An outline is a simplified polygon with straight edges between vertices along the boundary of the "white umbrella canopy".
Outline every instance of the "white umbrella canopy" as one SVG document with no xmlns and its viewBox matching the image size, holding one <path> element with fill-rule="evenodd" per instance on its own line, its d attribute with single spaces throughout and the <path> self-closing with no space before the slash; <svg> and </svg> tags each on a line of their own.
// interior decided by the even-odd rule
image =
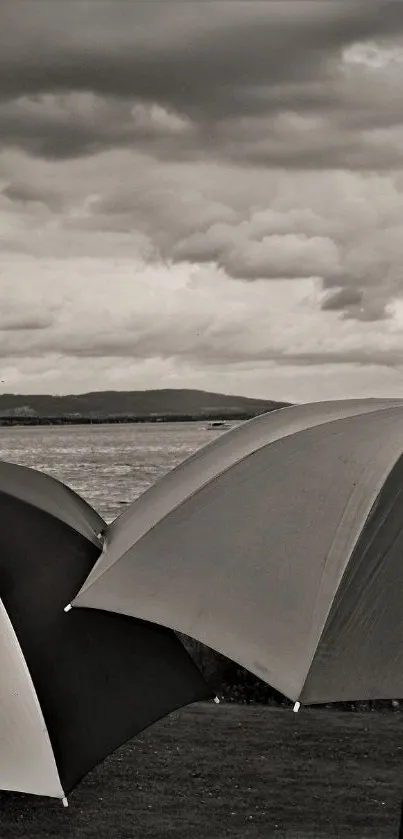
<svg viewBox="0 0 403 839">
<path fill-rule="evenodd" d="M 225 434 L 184 462 L 132 504 L 108 529 L 103 552 L 72 604 L 77 607 L 90 607 L 134 616 L 186 633 L 235 661 L 293 700 L 309 704 L 344 700 L 390 698 L 403 694 L 403 611 L 400 604 L 403 585 L 403 400 L 350 400 L 297 406 L 263 415 Z"/>
</svg>

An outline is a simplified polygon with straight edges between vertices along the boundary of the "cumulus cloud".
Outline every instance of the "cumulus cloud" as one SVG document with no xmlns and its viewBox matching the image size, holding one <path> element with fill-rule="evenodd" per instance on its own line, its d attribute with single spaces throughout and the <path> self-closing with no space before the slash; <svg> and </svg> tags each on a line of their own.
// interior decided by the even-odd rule
<svg viewBox="0 0 403 839">
<path fill-rule="evenodd" d="M 318 277 L 326 293 L 317 300 L 324 310 L 344 312 L 346 316 L 362 320 L 388 318 L 390 301 L 402 294 L 403 288 L 401 267 L 403 258 L 401 230 L 403 225 L 403 193 L 394 176 L 366 175 L 287 175 L 283 173 L 268 181 L 271 209 L 245 210 L 243 219 L 239 221 L 240 207 L 234 221 L 201 226 L 189 236 L 184 235 L 173 245 L 170 256 L 173 261 L 195 263 L 215 263 L 224 269 L 229 276 L 251 280 L 266 278 Z M 277 184 L 277 191 L 273 194 L 273 183 Z"/>
<path fill-rule="evenodd" d="M 66 387 L 95 378 L 98 383 L 171 382 L 216 386 L 264 394 L 274 381 L 278 398 L 301 398 L 305 386 L 315 393 L 314 367 L 324 392 L 338 374 L 340 390 L 347 365 L 356 394 L 358 369 L 368 388 L 374 366 L 383 364 L 388 384 L 400 365 L 403 316 L 400 304 L 403 294 L 403 122 L 400 93 L 403 83 L 402 2 L 330 2 L 159 4 L 107 3 L 35 3 L 35 15 L 19 0 L 0 9 L 0 222 L 2 237 L 0 354 L 11 381 L 20 382 L 18 370 L 41 388 L 54 383 L 61 368 Z"/>
<path fill-rule="evenodd" d="M 80 257 L 143 257 L 154 263 L 213 264 L 233 278 L 247 280 L 268 279 L 317 278 L 324 293 L 318 292 L 313 305 L 363 320 L 388 317 L 388 305 L 402 293 L 402 256 L 403 192 L 394 174 L 386 175 L 342 173 L 282 173 L 258 172 L 255 176 L 238 173 L 235 182 L 232 167 L 217 167 L 213 164 L 182 164 L 174 169 L 169 164 L 155 163 L 152 158 L 127 152 L 125 157 L 111 153 L 97 157 L 97 167 L 89 159 L 87 167 L 82 161 L 72 164 L 43 163 L 41 170 L 45 194 L 57 181 L 58 191 L 45 207 L 39 202 L 38 188 L 17 157 L 12 164 L 20 179 L 14 183 L 12 177 L 4 193 L 3 211 L 7 214 L 9 230 L 6 242 L 10 250 L 20 250 L 41 256 Z M 38 201 L 34 206 L 21 201 L 21 189 Z M 330 305 L 332 291 L 339 294 Z M 360 298 L 353 304 L 352 295 Z"/>
<path fill-rule="evenodd" d="M 338 252 L 335 243 L 328 238 L 316 236 L 310 237 L 303 233 L 288 233 L 263 236 L 259 241 L 242 236 L 242 229 L 217 226 L 207 231 L 205 235 L 197 234 L 184 242 L 179 243 L 173 250 L 173 257 L 181 261 L 196 262 L 208 262 L 215 261 L 233 278 L 249 280 L 264 279 L 273 279 L 335 275 L 338 271 Z"/>
<path fill-rule="evenodd" d="M 190 278 L 187 270 L 180 266 L 156 270 L 138 261 L 136 282 L 133 286 L 134 260 L 74 260 L 73 265 L 53 259 L 36 260 L 26 257 L 23 266 L 31 277 L 40 300 L 34 310 L 43 318 L 41 330 L 22 333 L 15 330 L 0 331 L 0 354 L 2 358 L 51 355 L 92 361 L 98 359 L 129 359 L 148 362 L 158 359 L 175 360 L 179 363 L 202 365 L 206 368 L 229 368 L 244 364 L 315 365 L 341 364 L 345 361 L 367 366 L 379 363 L 392 367 L 399 365 L 401 334 L 394 320 L 380 332 L 376 323 L 362 323 L 359 331 L 352 322 L 341 322 L 332 329 L 332 312 L 316 312 L 309 303 L 315 286 L 308 280 L 302 281 L 286 281 L 286 295 L 282 294 L 283 284 L 255 281 L 245 297 L 243 282 L 224 279 L 216 270 L 194 268 Z M 13 302 L 13 311 L 20 311 L 24 291 L 12 282 L 13 273 L 21 270 L 21 262 L 8 266 L 11 283 L 8 296 Z M 50 293 L 49 278 L 54 282 L 54 292 Z"/>
</svg>

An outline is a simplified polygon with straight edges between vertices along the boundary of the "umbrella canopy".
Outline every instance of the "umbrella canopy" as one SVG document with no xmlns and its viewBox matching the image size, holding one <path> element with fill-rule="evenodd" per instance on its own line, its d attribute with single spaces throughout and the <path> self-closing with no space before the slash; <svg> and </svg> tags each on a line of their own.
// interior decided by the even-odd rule
<svg viewBox="0 0 403 839">
<path fill-rule="evenodd" d="M 34 470 L 2 462 L 0 470 L 0 789 L 9 790 L 63 798 L 87 772 L 118 746 L 167 713 L 188 703 L 211 696 L 211 692 L 183 646 L 172 631 L 131 618 L 88 610 L 64 613 L 63 608 L 86 579 L 102 548 L 98 533 L 107 527 L 97 513 L 78 496 L 62 484 Z"/>
<path fill-rule="evenodd" d="M 188 634 L 239 663 L 294 701 L 309 703 L 403 696 L 403 610 L 401 606 L 403 581 L 403 400 L 353 400 L 296 406 L 267 414 L 236 428 L 198 452 L 140 497 L 108 529 L 104 551 L 72 604 L 137 616 Z"/>
</svg>

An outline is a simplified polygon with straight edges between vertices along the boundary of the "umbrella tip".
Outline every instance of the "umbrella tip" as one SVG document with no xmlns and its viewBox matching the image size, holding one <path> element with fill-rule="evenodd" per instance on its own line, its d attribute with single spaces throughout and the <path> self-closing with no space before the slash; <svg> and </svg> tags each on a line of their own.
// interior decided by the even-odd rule
<svg viewBox="0 0 403 839">
<path fill-rule="evenodd" d="M 72 611 L 72 606 L 73 605 L 69 604 L 64 608 L 64 612 L 66 613 L 70 611 L 71 609 Z"/>
<path fill-rule="evenodd" d="M 63 797 L 62 799 L 62 803 L 65 808 L 69 807 L 67 797 Z"/>
<path fill-rule="evenodd" d="M 300 702 L 296 701 L 293 707 L 293 712 L 297 714 L 300 708 L 301 707 Z"/>
<path fill-rule="evenodd" d="M 216 697 L 215 695 L 214 700 L 214 701 L 216 704 L 220 704 L 220 700 L 217 695 Z"/>
</svg>

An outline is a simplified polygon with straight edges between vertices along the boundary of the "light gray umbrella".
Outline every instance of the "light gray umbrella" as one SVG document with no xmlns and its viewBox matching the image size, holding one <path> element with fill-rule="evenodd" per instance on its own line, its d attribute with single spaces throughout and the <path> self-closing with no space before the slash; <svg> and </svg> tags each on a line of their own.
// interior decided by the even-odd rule
<svg viewBox="0 0 403 839">
<path fill-rule="evenodd" d="M 172 628 L 193 637 L 229 657 L 298 703 L 388 698 L 403 695 L 403 457 L 403 402 L 399 400 L 351 400 L 286 408 L 245 423 L 196 453 L 127 508 L 108 530 L 103 553 L 72 604 L 134 616 Z"/>
</svg>

